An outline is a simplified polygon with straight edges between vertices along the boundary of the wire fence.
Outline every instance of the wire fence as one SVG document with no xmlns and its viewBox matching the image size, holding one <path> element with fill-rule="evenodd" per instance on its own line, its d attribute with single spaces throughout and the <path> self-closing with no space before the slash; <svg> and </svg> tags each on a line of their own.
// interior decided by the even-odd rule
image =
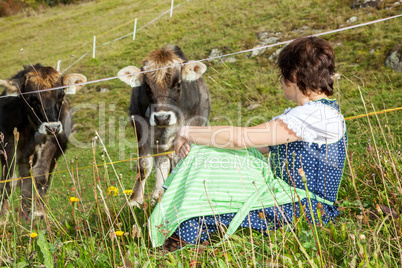
<svg viewBox="0 0 402 268">
<path fill-rule="evenodd" d="M 162 13 L 160 15 L 134 31 L 112 40 L 101 44 L 101 46 L 105 46 L 128 37 L 131 36 L 135 35 L 135 33 L 140 31 L 152 24 L 158 20 L 165 15 L 171 12 L 173 10 L 171 9 L 176 9 L 182 5 L 190 1 L 191 0 L 185 0 L 187 1 L 181 3 Z M 89 54 L 90 54 L 92 50 L 89 50 L 72 63 L 60 73 L 64 73 L 73 66 L 79 62 Z M 142 16 L 138 16 L 137 18 L 130 20 L 111 29 L 105 32 L 98 35 L 97 36 L 105 35 L 105 34 L 115 30 L 131 23 L 137 20 L 137 19 Z M 161 5 L 161 4 L 156 6 L 149 11 L 148 12 L 155 9 Z"/>
<path fill-rule="evenodd" d="M 211 57 L 195 61 L 199 62 L 208 61 L 236 55 L 273 47 L 287 44 L 293 41 L 294 39 L 285 41 L 240 51 L 228 54 Z M 377 23 L 401 17 L 402 14 L 393 16 L 368 22 L 333 30 L 311 35 L 309 36 L 320 36 L 344 31 Z M 345 120 L 350 120 L 389 112 L 402 110 L 402 107 L 398 107 L 370 113 L 345 118 Z M 76 86 L 82 86 L 107 81 L 116 79 L 124 76 L 114 76 L 76 84 Z M 137 30 L 138 31 L 143 29 L 171 11 L 171 8 Z M 142 157 L 138 157 L 107 163 L 109 165 L 125 162 L 136 161 Z M 135 33 L 130 33 L 123 36 L 102 44 L 102 45 L 106 45 L 133 35 Z M 0 183 L 4 183 L 31 178 L 30 176 L 5 180 L 0 181 Z M 162 68 L 139 72 L 140 73 L 154 72 L 158 70 L 176 67 L 178 65 L 173 65 Z M 90 50 L 63 71 L 63 73 L 90 53 Z M 50 91 L 66 88 L 69 86 L 61 86 L 42 90 L 43 91 Z M 156 154 L 146 157 L 154 157 L 162 155 L 172 154 L 174 151 L 170 151 L 160 154 Z M 66 172 L 69 170 L 64 170 L 46 174 L 38 175 L 39 176 L 57 174 Z M 71 169 L 74 171 L 95 167 L 92 164 L 91 166 L 81 167 L 77 169 Z M 175 6 L 174 8 L 178 8 L 183 4 L 188 2 L 188 0 Z M 20 94 L 26 94 L 35 93 L 34 91 Z M 115 27 L 120 27 L 127 24 L 127 23 Z M 0 96 L 1 99 L 9 96 Z M 102 166 L 103 164 L 97 165 Z M 132 74 L 127 74 L 127 76 Z M 128 22 L 134 21 L 132 20 Z"/>
<path fill-rule="evenodd" d="M 294 39 L 285 41 L 279 42 L 272 44 L 256 47 L 251 49 L 243 50 L 232 53 L 211 57 L 206 58 L 198 60 L 194 60 L 193 62 L 201 62 L 214 60 L 236 55 L 242 54 L 258 50 L 265 49 L 273 47 L 287 44 L 293 41 Z M 389 17 L 372 21 L 359 24 L 338 29 L 328 31 L 315 34 L 308 36 L 320 36 L 344 31 L 361 27 L 381 22 L 402 17 L 402 14 Z M 124 74 L 126 75 L 108 77 L 76 84 L 74 86 L 81 86 L 103 82 L 112 80 L 120 78 L 125 76 L 129 76 L 133 74 Z M 138 72 L 135 74 L 148 73 L 153 72 L 164 69 L 173 68 L 180 66 L 176 64 L 160 68 Z M 49 91 L 67 88 L 68 86 L 61 86 L 57 87 L 41 90 L 41 92 Z M 26 92 L 20 94 L 31 94 L 37 92 Z M 79 60 L 87 55 L 89 52 L 83 55 Z M 8 96 L 0 96 L 0 99 L 6 97 Z M 125 36 L 133 35 L 131 33 Z"/>
</svg>

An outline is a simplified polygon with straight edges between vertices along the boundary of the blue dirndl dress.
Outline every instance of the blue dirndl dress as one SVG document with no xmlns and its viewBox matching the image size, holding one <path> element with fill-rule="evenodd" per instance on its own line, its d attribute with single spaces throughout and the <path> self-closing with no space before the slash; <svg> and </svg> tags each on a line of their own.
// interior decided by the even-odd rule
<svg viewBox="0 0 402 268">
<path fill-rule="evenodd" d="M 280 119 L 303 140 L 270 147 L 269 163 L 275 176 L 285 181 L 291 186 L 302 189 L 306 189 L 297 170 L 302 167 L 308 180 L 307 184 L 311 201 L 311 208 L 306 197 L 299 201 L 296 197 L 294 202 L 277 206 L 258 209 L 250 211 L 248 215 L 239 226 L 254 229 L 259 231 L 274 230 L 292 222 L 294 216 L 300 217 L 302 213 L 301 204 L 305 209 L 305 215 L 312 224 L 311 209 L 315 218 L 315 223 L 319 223 L 317 211 L 318 202 L 315 198 L 319 197 L 331 202 L 336 202 L 346 155 L 347 139 L 347 132 L 343 116 L 339 113 L 339 107 L 336 100 L 322 99 L 316 101 L 312 101 L 292 109 L 288 108 L 283 114 L 271 120 Z M 229 226 L 236 213 L 225 214 L 197 217 L 182 222 L 175 231 L 184 241 L 194 244 L 205 241 L 223 225 Z M 321 203 L 321 219 L 324 225 L 335 219 L 340 213 L 337 206 Z"/>
</svg>

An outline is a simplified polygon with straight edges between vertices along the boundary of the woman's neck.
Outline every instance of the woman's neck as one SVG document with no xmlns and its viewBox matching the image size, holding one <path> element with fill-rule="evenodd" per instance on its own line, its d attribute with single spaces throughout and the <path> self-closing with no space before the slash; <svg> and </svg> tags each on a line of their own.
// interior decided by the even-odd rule
<svg viewBox="0 0 402 268">
<path fill-rule="evenodd" d="M 304 95 L 299 89 L 296 94 L 296 102 L 298 106 L 301 106 L 305 104 L 306 102 L 313 101 L 325 98 L 327 98 L 329 97 L 325 94 L 321 93 L 317 93 L 313 91 L 309 90 L 307 95 Z"/>
</svg>

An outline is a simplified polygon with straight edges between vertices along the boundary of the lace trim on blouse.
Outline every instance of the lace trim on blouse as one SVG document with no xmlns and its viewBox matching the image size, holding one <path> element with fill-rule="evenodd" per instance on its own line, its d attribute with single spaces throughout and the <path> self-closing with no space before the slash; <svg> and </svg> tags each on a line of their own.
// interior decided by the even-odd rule
<svg viewBox="0 0 402 268">
<path fill-rule="evenodd" d="M 337 139 L 338 136 L 343 136 L 344 130 L 344 119 L 337 109 L 330 105 L 317 101 L 308 101 L 303 106 L 299 106 L 292 109 L 288 108 L 280 115 L 273 118 L 273 120 L 278 119 L 282 120 L 295 134 L 298 137 L 310 145 L 314 142 L 318 143 L 320 146 L 328 141 Z M 326 122 L 326 124 L 322 124 L 322 122 Z M 342 125 L 343 131 L 340 128 Z"/>
<path fill-rule="evenodd" d="M 294 132 L 296 136 L 307 142 L 311 145 L 317 137 L 317 134 L 313 131 L 309 130 L 308 128 L 304 127 L 302 123 L 293 116 L 291 115 L 283 114 L 279 116 L 276 118 L 282 120 L 287 126 L 290 129 Z"/>
</svg>

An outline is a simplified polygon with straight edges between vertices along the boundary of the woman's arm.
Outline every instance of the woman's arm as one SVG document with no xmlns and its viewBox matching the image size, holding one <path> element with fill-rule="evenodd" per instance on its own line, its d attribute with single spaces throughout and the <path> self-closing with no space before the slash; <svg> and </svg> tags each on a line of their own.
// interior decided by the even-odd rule
<svg viewBox="0 0 402 268">
<path fill-rule="evenodd" d="M 260 147 L 287 143 L 300 140 L 293 131 L 289 129 L 285 123 L 280 118 L 260 125 L 252 127 L 213 126 L 202 127 L 190 126 L 185 126 L 180 128 L 177 134 L 177 140 L 175 146 L 175 152 L 182 156 L 187 155 L 189 146 L 184 146 L 182 153 L 180 150 L 187 141 L 193 143 L 220 148 L 241 149 L 253 147 Z"/>
</svg>

